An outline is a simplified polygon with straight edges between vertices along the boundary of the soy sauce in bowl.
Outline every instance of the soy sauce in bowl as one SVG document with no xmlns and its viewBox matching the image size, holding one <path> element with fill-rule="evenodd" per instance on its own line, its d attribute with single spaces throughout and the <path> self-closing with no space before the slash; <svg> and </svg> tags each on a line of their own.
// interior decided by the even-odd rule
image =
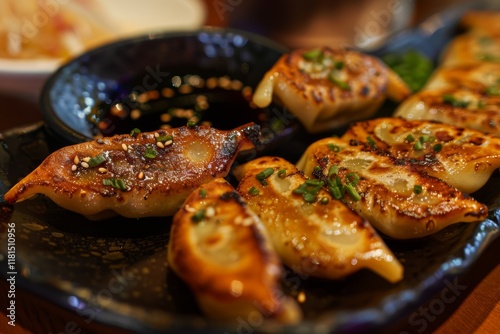
<svg viewBox="0 0 500 334">
<path fill-rule="evenodd" d="M 166 129 L 189 125 L 201 125 L 212 126 L 221 130 L 229 130 L 244 124 L 253 122 L 261 126 L 261 144 L 266 147 L 278 139 L 290 136 L 299 125 L 297 121 L 283 112 L 282 108 L 275 105 L 262 109 L 252 103 L 253 88 L 236 79 L 232 79 L 227 76 L 202 78 L 199 74 L 174 75 L 168 83 L 156 89 L 147 91 L 133 90 L 117 101 L 98 103 L 87 116 L 88 121 L 94 124 L 93 133 L 95 137 L 106 136 L 122 133 L 129 133 L 134 127 L 147 132 L 162 128 Z"/>
<path fill-rule="evenodd" d="M 258 84 L 264 75 L 287 50 L 281 46 L 263 37 L 234 29 L 204 28 L 196 31 L 159 33 L 118 41 L 87 52 L 59 68 L 47 81 L 41 95 L 41 110 L 49 133 L 62 144 L 72 144 L 90 140 L 98 136 L 130 133 L 131 129 L 138 128 L 142 131 L 152 131 L 164 127 L 184 126 L 189 122 L 209 125 L 222 130 L 234 128 L 250 122 L 260 125 L 262 146 L 258 148 L 259 154 L 264 154 L 268 149 L 284 147 L 301 126 L 283 106 L 272 105 L 264 109 L 257 109 L 251 102 L 252 91 Z"/>
</svg>

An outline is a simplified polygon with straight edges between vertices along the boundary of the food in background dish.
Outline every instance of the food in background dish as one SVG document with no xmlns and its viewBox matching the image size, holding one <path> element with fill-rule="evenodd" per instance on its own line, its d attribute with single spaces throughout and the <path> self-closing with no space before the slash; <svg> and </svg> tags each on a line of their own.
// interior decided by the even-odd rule
<svg viewBox="0 0 500 334">
<path fill-rule="evenodd" d="M 401 101 L 409 95 L 410 91 L 406 84 L 391 70 L 376 58 L 350 49 L 322 47 L 317 49 L 297 50 L 282 56 L 270 70 L 266 73 L 256 89 L 252 101 L 259 107 L 266 107 L 275 99 L 291 111 L 310 133 L 315 133 L 343 126 L 351 121 L 367 118 L 374 114 L 387 96 L 397 101 Z"/>
<path fill-rule="evenodd" d="M 283 274 L 281 263 L 270 242 L 268 234 L 257 216 L 249 209 L 232 186 L 223 179 L 215 179 L 191 193 L 175 216 L 171 230 L 168 254 L 168 262 L 171 267 L 186 283 L 194 294 L 203 313 L 212 319 L 236 322 L 239 317 L 247 318 L 257 312 L 260 316 L 277 320 L 283 323 L 295 323 L 301 320 L 301 312 L 295 301 L 289 297 L 285 297 L 278 284 Z"/>
<path fill-rule="evenodd" d="M 292 164 L 282 158 L 274 157 L 262 157 L 235 168 L 235 175 L 241 180 L 237 189 L 248 205 L 259 217 L 269 233 L 273 245 L 285 265 L 299 273 L 327 279 L 342 279 L 362 269 L 370 269 L 391 282 L 400 281 L 403 277 L 403 268 L 397 259 L 369 224 L 340 201 L 333 198 L 323 187 L 323 181 L 315 179 L 308 179 Z"/>
<path fill-rule="evenodd" d="M 258 141 L 259 127 L 251 123 L 228 131 L 220 131 L 210 127 L 201 126 L 187 127 L 144 133 L 134 129 L 130 135 L 117 135 L 62 148 L 48 156 L 41 165 L 11 188 L 4 196 L 6 202 L 13 203 L 27 199 L 38 193 L 46 195 L 59 205 L 94 219 L 105 217 L 107 212 L 116 213 L 130 218 L 173 215 L 188 195 L 199 186 L 217 177 L 223 177 L 227 175 L 232 164 L 240 151 L 252 148 Z"/>
<path fill-rule="evenodd" d="M 464 16 L 462 22 L 467 30 L 465 34 L 459 35 L 452 40 L 443 55 L 442 62 L 439 67 L 421 91 L 407 99 L 399 107 L 393 115 L 411 120 L 433 120 L 494 134 L 500 134 L 500 45 L 499 40 L 500 36 L 497 32 L 495 20 L 500 17 L 498 12 L 471 12 Z"/>
<path fill-rule="evenodd" d="M 337 138 L 325 138 L 310 145 L 297 164 L 298 168 L 304 171 L 305 175 L 321 179 L 335 198 L 341 199 L 352 209 L 367 220 L 379 231 L 393 238 L 406 239 L 424 237 L 435 233 L 452 224 L 463 222 L 479 222 L 487 217 L 488 208 L 439 179 L 417 171 L 409 164 L 402 163 L 387 153 L 373 150 L 366 146 L 376 145 L 371 137 L 366 144 L 355 141 L 348 142 Z"/>
<path fill-rule="evenodd" d="M 437 177 L 454 187 L 466 193 L 471 193 L 480 189 L 488 180 L 493 172 L 500 167 L 500 137 L 485 134 L 481 132 L 432 121 L 410 121 L 397 118 L 379 118 L 372 120 L 358 122 L 352 125 L 341 138 L 346 142 L 353 140 L 363 143 L 368 143 L 368 137 L 373 144 L 364 146 L 388 152 L 395 158 L 403 163 L 410 163 L 414 168 L 432 176 Z"/>
<path fill-rule="evenodd" d="M 463 15 L 460 21 L 460 25 L 464 28 L 471 31 L 475 33 L 480 33 L 490 35 L 496 35 L 500 36 L 500 12 L 495 11 L 491 11 L 471 10 Z"/>
<path fill-rule="evenodd" d="M 92 0 L 66 1 L 62 2 L 42 0 L 1 0 L 0 5 L 0 58 L 17 59 L 64 58 L 83 51 L 87 48 L 102 43 L 111 39 L 113 30 L 111 26 L 99 18 L 98 7 Z"/>
<path fill-rule="evenodd" d="M 441 66 L 452 66 L 464 64 L 483 62 L 491 62 L 496 63 L 500 62 L 500 33 L 496 36 L 473 33 L 469 32 L 458 36 L 453 39 L 445 49 L 442 56 L 441 61 Z"/>
<path fill-rule="evenodd" d="M 404 101 L 395 112 L 394 116 L 412 120 L 433 120 L 494 134 L 500 135 L 500 64 L 481 62 L 439 68 L 426 85 L 423 90 Z"/>
</svg>

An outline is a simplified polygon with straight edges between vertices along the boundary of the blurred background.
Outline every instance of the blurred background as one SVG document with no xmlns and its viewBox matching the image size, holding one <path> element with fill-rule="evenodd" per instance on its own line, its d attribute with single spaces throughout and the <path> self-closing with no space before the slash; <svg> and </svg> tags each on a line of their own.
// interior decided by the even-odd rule
<svg viewBox="0 0 500 334">
<path fill-rule="evenodd" d="M 339 43 L 369 50 L 379 47 L 395 32 L 418 24 L 433 14 L 461 6 L 479 2 L 470 0 L 306 0 L 143 0 L 139 1 L 123 0 L 0 0 L 0 113 L 8 113 L 15 109 L 23 109 L 22 118 L 12 118 L 0 124 L 0 130 L 40 119 L 37 110 L 38 95 L 46 79 L 59 65 L 86 50 L 114 40 L 155 31 L 195 29 L 205 25 L 232 27 L 249 31 L 268 37 L 290 48 L 294 48 Z"/>
</svg>

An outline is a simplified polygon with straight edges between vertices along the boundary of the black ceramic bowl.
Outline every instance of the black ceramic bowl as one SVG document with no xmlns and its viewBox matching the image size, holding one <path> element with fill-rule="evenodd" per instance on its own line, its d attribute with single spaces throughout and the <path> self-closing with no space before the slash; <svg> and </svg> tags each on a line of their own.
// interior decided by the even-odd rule
<svg viewBox="0 0 500 334">
<path fill-rule="evenodd" d="M 62 144 L 72 144 L 89 140 L 97 136 L 129 133 L 134 127 L 144 131 L 152 131 L 164 126 L 183 126 L 193 117 L 201 123 L 206 122 L 219 129 L 229 129 L 251 121 L 261 125 L 261 139 L 264 146 L 271 146 L 280 140 L 289 137 L 298 126 L 298 122 L 282 117 L 286 111 L 274 105 L 262 110 L 251 107 L 249 94 L 256 86 L 264 74 L 285 51 L 284 47 L 257 35 L 231 29 L 206 28 L 196 31 L 152 34 L 115 42 L 90 51 L 62 66 L 46 82 L 41 95 L 41 110 L 48 129 Z"/>
</svg>

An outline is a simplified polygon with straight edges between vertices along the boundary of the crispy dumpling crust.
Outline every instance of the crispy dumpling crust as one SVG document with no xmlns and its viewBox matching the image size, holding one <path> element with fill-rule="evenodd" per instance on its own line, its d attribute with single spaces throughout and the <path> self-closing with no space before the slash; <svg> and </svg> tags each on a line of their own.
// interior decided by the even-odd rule
<svg viewBox="0 0 500 334">
<path fill-rule="evenodd" d="M 262 157 L 235 168 L 235 174 L 240 181 L 238 191 L 255 213 L 259 216 L 269 233 L 274 247 L 284 263 L 293 270 L 300 273 L 327 279 L 342 279 L 363 268 L 370 269 L 391 282 L 397 282 L 403 278 L 403 268 L 397 259 L 369 224 L 341 202 L 332 198 L 330 194 L 319 186 L 316 200 L 308 203 L 301 194 L 297 194 L 293 191 L 309 181 L 295 166 L 282 158 L 274 157 Z M 263 181 L 260 177 L 264 171 L 274 172 Z"/>
<path fill-rule="evenodd" d="M 374 114 L 388 95 L 396 100 L 402 100 L 410 94 L 409 88 L 399 77 L 376 58 L 350 49 L 323 47 L 315 50 L 297 50 L 282 56 L 270 70 L 266 73 L 256 89 L 253 100 L 258 107 L 267 107 L 274 99 L 289 109 L 301 122 L 308 131 L 314 133 L 323 131 L 342 126 L 353 120 L 366 118 Z M 312 59 L 303 55 L 318 53 L 317 57 Z"/>
<path fill-rule="evenodd" d="M 82 214 L 92 218 L 98 217 L 106 212 L 111 211 L 130 218 L 173 215 L 189 193 L 200 185 L 218 177 L 224 177 L 228 173 L 233 162 L 241 150 L 252 148 L 258 140 L 259 126 L 252 124 L 248 124 L 229 131 L 220 131 L 210 127 L 199 126 L 193 127 L 185 127 L 139 134 L 135 137 L 130 135 L 118 135 L 65 147 L 51 154 L 31 173 L 11 188 L 4 196 L 6 202 L 13 203 L 27 199 L 39 193 L 47 196 L 62 207 Z"/>
<path fill-rule="evenodd" d="M 489 135 L 482 132 L 431 121 L 410 121 L 397 118 L 380 118 L 372 120 L 357 122 L 350 127 L 342 137 L 344 141 L 354 140 L 367 144 L 367 137 L 372 140 L 376 149 L 387 151 L 395 158 L 411 165 L 418 170 L 439 178 L 455 188 L 467 193 L 471 193 L 478 190 L 486 183 L 493 172 L 500 167 L 500 137 Z"/>
<path fill-rule="evenodd" d="M 353 141 L 347 142 L 337 138 L 325 138 L 310 145 L 296 166 L 308 176 L 316 176 L 327 182 L 337 175 L 342 182 L 348 182 L 348 174 L 355 173 L 359 176 L 355 189 L 360 198 L 356 201 L 347 192 L 343 194 L 343 199 L 346 204 L 361 216 L 368 220 L 375 228 L 388 236 L 399 239 L 407 239 L 424 237 L 435 233 L 452 224 L 463 222 L 477 222 L 486 218 L 488 213 L 487 207 L 462 193 L 439 179 L 420 172 L 408 164 L 398 161 L 387 153 L 372 150 L 364 144 Z M 339 169 L 336 175 L 329 176 L 332 165 Z"/>
<path fill-rule="evenodd" d="M 280 290 L 279 281 L 282 276 L 281 263 L 270 243 L 268 235 L 257 216 L 250 210 L 232 186 L 223 179 L 215 179 L 191 193 L 174 217 L 168 251 L 168 262 L 172 269 L 183 279 L 193 292 L 203 312 L 211 319 L 236 323 L 238 317 L 248 318 L 254 312 L 260 313 L 263 317 L 277 320 L 284 323 L 295 323 L 301 320 L 301 312 L 297 304 Z"/>
</svg>

